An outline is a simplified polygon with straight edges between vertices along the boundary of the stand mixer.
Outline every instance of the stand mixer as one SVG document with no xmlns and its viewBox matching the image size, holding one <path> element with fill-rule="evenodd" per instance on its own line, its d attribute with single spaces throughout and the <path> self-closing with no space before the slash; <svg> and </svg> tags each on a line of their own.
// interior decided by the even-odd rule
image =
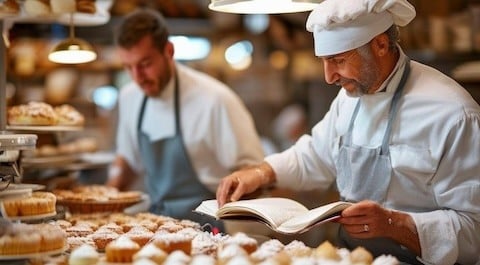
<svg viewBox="0 0 480 265">
<path fill-rule="evenodd" d="M 7 189 L 10 183 L 17 183 L 21 182 L 22 176 L 21 172 L 22 172 L 19 162 L 20 154 L 20 150 L 25 150 L 34 149 L 36 144 L 37 136 L 33 134 L 12 134 L 5 131 L 0 133 L 0 191 Z"/>
</svg>

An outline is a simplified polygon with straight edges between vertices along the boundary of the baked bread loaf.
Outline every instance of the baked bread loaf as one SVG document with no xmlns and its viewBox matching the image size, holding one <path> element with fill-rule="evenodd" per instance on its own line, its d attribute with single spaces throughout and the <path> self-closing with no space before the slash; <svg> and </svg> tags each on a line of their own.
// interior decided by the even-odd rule
<svg viewBox="0 0 480 265">
<path fill-rule="evenodd" d="M 10 107 L 8 110 L 8 123 L 11 125 L 55 125 L 57 122 L 57 115 L 51 105 L 41 102 L 37 102 L 33 101 L 26 104 L 24 104 Z"/>
<path fill-rule="evenodd" d="M 0 3 L 0 13 L 7 14 L 11 14 L 13 15 L 19 13 L 20 9 L 19 4 L 15 1 L 17 0 L 7 0 L 2 3 Z"/>
<path fill-rule="evenodd" d="M 28 15 L 35 16 L 44 16 L 49 15 L 51 14 L 51 10 L 49 2 L 49 0 L 26 0 L 24 4 L 25 11 Z"/>
<path fill-rule="evenodd" d="M 59 14 L 66 13 L 64 14 L 71 13 L 72 13 L 76 11 L 76 0 L 50 0 L 50 4 L 52 12 L 55 13 Z"/>
<path fill-rule="evenodd" d="M 76 0 L 76 8 L 77 12 L 88 13 L 92 14 L 96 13 L 96 11 L 95 0 Z"/>
<path fill-rule="evenodd" d="M 73 107 L 72 106 L 67 104 L 65 104 L 58 106 L 54 107 L 54 110 L 57 116 L 57 125 L 67 125 L 80 126 L 84 125 L 85 121 L 85 120 L 84 116 Z"/>
</svg>

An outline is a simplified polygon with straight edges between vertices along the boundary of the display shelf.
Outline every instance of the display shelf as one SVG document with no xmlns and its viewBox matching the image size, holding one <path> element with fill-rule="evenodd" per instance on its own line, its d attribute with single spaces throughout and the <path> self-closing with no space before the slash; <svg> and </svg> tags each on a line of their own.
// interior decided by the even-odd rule
<svg viewBox="0 0 480 265">
<path fill-rule="evenodd" d="M 82 126 L 68 126 L 64 125 L 52 126 L 37 126 L 17 125 L 8 125 L 5 127 L 9 130 L 14 131 L 18 131 L 39 132 L 61 132 L 76 131 L 80 131 L 84 129 L 84 127 Z"/>
<path fill-rule="evenodd" d="M 22 160 L 22 164 L 24 168 L 29 169 L 60 169 L 68 171 L 74 171 L 92 169 L 100 168 L 105 167 L 112 163 L 114 159 L 114 154 L 107 152 L 97 152 L 95 153 L 85 153 L 61 156 L 48 157 L 28 158 Z"/>
<path fill-rule="evenodd" d="M 23 157 L 22 160 L 22 166 L 25 167 L 33 167 L 40 166 L 40 167 L 45 165 L 49 167 L 59 167 L 72 163 L 76 161 L 80 158 L 79 155 L 71 154 L 69 155 L 58 155 L 54 156 L 34 157 Z"/>
<path fill-rule="evenodd" d="M 69 25 L 70 21 L 70 13 L 51 13 L 44 15 L 34 15 L 30 14 L 25 10 L 24 1 L 19 1 L 20 6 L 20 10 L 17 14 L 7 13 L 0 13 L 0 19 L 3 19 L 12 23 L 57 23 L 67 25 Z M 95 5 L 96 13 L 85 13 L 77 12 L 73 13 L 73 24 L 77 26 L 97 26 L 105 24 L 110 20 L 110 15 L 109 10 L 113 2 L 112 0 L 99 0 L 95 1 Z"/>
</svg>

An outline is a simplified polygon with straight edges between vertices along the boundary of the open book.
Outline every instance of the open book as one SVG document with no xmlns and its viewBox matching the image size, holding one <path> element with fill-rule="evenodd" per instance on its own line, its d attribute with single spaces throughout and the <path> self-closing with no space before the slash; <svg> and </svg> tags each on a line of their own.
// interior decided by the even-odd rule
<svg viewBox="0 0 480 265">
<path fill-rule="evenodd" d="M 219 208 L 216 200 L 205 200 L 193 211 L 198 213 L 208 215 L 217 219 L 253 220 L 263 222 L 273 230 L 285 234 L 295 234 L 305 232 L 315 226 L 339 218 L 341 211 L 353 204 L 352 203 L 340 201 L 331 203 L 309 210 L 303 205 L 291 199 L 285 198 L 274 197 L 270 198 L 260 198 L 226 203 L 223 207 Z"/>
</svg>

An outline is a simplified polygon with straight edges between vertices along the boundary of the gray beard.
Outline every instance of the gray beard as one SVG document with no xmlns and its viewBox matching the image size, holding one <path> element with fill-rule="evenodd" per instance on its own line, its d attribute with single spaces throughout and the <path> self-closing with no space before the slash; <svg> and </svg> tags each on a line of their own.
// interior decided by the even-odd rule
<svg viewBox="0 0 480 265">
<path fill-rule="evenodd" d="M 358 98 L 364 95 L 365 93 L 363 91 L 356 89 L 358 90 L 356 90 L 353 92 L 352 92 L 346 90 L 347 97 L 348 96 L 354 98 Z"/>
</svg>

